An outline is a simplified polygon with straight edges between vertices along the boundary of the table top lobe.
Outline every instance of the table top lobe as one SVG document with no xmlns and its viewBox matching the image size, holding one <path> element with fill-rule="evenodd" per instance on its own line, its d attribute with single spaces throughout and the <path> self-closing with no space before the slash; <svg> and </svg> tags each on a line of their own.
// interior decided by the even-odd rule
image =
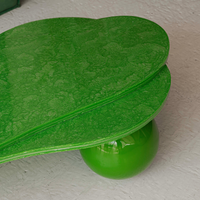
<svg viewBox="0 0 200 200">
<path fill-rule="evenodd" d="M 165 64 L 169 51 L 169 41 L 167 35 L 163 29 L 155 23 L 145 19 L 129 16 L 120 16 L 99 19 L 73 18 L 58 18 L 41 20 L 22 25 L 0 34 L 0 89 L 1 93 L 0 100 L 0 143 L 2 162 L 30 155 L 66 150 L 83 148 L 87 146 L 94 145 L 122 137 L 139 128 L 153 118 L 159 111 L 165 102 L 170 86 L 170 73 Z"/>
</svg>

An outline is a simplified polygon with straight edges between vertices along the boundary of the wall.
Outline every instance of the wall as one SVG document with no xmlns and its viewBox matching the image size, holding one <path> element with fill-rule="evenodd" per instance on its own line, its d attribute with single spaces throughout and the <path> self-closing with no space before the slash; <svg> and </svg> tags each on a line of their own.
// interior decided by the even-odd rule
<svg viewBox="0 0 200 200">
<path fill-rule="evenodd" d="M 21 24 L 40 19 L 56 17 L 81 17 L 98 18 L 117 15 L 133 15 L 143 17 L 152 20 L 162 26 L 169 35 L 171 46 L 169 58 L 167 63 L 172 75 L 172 85 L 170 94 L 166 104 L 162 111 L 156 118 L 160 132 L 160 142 L 158 154 L 150 167 L 145 171 L 139 175 L 133 178 L 119 181 L 107 179 L 99 176 L 90 170 L 83 161 L 78 151 L 59 153 L 39 156 L 18 160 L 0 165 L 0 200 L 32 200 L 58 200 L 62 199 L 91 200 L 95 199 L 104 200 L 132 199 L 143 200 L 160 200 L 165 199 L 170 200 L 178 199 L 182 200 L 195 199 L 200 199 L 200 84 L 199 76 L 200 72 L 200 1 L 196 0 L 192 0 L 188 1 L 184 0 L 145 0 L 141 1 L 127 0 L 57 0 L 23 0 L 21 7 L 10 12 L 0 16 L 0 33 Z"/>
</svg>

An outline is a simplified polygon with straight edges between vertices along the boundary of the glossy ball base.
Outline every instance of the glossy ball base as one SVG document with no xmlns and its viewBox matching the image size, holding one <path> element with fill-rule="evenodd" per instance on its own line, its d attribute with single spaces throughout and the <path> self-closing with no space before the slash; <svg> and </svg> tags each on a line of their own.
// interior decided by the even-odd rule
<svg viewBox="0 0 200 200">
<path fill-rule="evenodd" d="M 93 171 L 102 176 L 113 179 L 120 179 L 129 178 L 138 174 L 148 167 L 151 162 L 155 156 L 158 148 L 159 139 L 159 135 L 157 127 L 154 119 L 145 126 L 139 130 L 121 139 L 91 148 L 85 149 L 80 150 L 82 156 L 85 162 Z"/>
</svg>

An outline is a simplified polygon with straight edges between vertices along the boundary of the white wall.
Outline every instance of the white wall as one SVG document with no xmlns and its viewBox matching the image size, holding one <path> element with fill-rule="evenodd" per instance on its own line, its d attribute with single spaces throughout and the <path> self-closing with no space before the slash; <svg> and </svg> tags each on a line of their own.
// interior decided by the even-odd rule
<svg viewBox="0 0 200 200">
<path fill-rule="evenodd" d="M 106 0 L 23 0 L 21 7 L 10 12 L 0 16 L 0 33 L 18 25 L 35 20 L 56 17 L 81 17 L 98 18 L 117 15 L 133 15 L 143 17 L 152 20 L 160 25 L 165 29 L 169 36 L 171 44 L 170 55 L 167 63 L 172 75 L 172 85 L 170 94 L 166 104 L 162 111 L 156 118 L 160 132 L 160 145 L 158 153 L 152 165 L 143 173 L 133 178 L 119 181 L 106 179 L 97 175 L 88 168 L 83 161 L 78 151 L 59 153 L 33 157 L 10 162 L 0 165 L 0 200 L 59 200 L 63 199 L 78 200 L 126 200 L 130 199 L 143 200 L 161 200 L 165 199 L 169 200 L 179 199 L 177 200 L 200 199 L 200 77 L 200 0 L 194 0 Z"/>
</svg>

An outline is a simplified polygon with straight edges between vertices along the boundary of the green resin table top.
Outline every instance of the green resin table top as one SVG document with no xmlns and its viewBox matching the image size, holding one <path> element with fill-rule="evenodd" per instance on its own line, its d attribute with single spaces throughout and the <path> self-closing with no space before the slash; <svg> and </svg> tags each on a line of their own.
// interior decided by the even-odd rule
<svg viewBox="0 0 200 200">
<path fill-rule="evenodd" d="M 58 151 L 78 149 L 93 146 L 123 137 L 139 129 L 155 117 L 163 106 L 170 88 L 170 72 L 165 64 L 169 51 L 169 41 L 167 35 L 163 29 L 155 23 L 145 19 L 129 16 L 120 16 L 99 19 L 73 18 L 59 18 L 36 21 L 19 26 L 0 34 L 0 89 L 1 93 L 0 100 L 0 162 L 5 162 L 11 160 L 28 156 Z"/>
</svg>

